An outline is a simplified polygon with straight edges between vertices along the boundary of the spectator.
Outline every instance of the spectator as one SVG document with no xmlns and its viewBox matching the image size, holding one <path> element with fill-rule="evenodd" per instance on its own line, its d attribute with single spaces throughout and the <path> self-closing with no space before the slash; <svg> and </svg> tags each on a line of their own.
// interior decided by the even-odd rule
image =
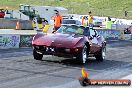
<svg viewBox="0 0 132 88">
<path fill-rule="evenodd" d="M 47 23 L 47 21 L 44 17 L 42 20 L 42 30 L 44 28 Z"/>
<path fill-rule="evenodd" d="M 87 18 L 88 17 L 84 16 L 82 18 L 82 24 L 84 27 L 87 26 Z"/>
<path fill-rule="evenodd" d="M 110 17 L 108 17 L 108 20 L 106 24 L 106 28 L 108 29 L 112 29 L 112 26 L 113 22 L 112 22 Z"/>
<path fill-rule="evenodd" d="M 35 28 L 35 30 L 40 30 L 39 27 L 37 20 L 37 18 L 35 16 L 33 19 L 33 25 Z M 35 24 L 36 24 L 36 25 L 35 26 Z"/>
<path fill-rule="evenodd" d="M 50 26 L 47 20 L 44 20 L 43 27 L 43 32 L 46 33 L 48 32 Z"/>
<path fill-rule="evenodd" d="M 109 15 L 108 17 L 108 21 L 111 21 L 111 17 Z"/>
<path fill-rule="evenodd" d="M 129 16 L 128 15 L 128 12 L 126 10 L 125 12 L 125 17 Z"/>
<path fill-rule="evenodd" d="M 82 24 L 84 27 L 84 22 L 85 18 L 83 15 L 82 20 Z"/>
<path fill-rule="evenodd" d="M 93 26 L 93 19 L 92 12 L 90 11 L 88 16 L 88 20 L 87 25 L 89 26 Z"/>
<path fill-rule="evenodd" d="M 54 21 L 54 26 L 53 33 L 58 30 L 61 26 L 63 18 L 62 17 L 59 13 L 59 11 L 55 10 L 56 13 L 54 14 L 56 14 L 53 19 Z"/>
</svg>

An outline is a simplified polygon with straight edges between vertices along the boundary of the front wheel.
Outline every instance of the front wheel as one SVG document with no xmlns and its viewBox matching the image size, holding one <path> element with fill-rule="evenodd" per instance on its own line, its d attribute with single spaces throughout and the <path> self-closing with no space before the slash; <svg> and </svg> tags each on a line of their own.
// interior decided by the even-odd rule
<svg viewBox="0 0 132 88">
<path fill-rule="evenodd" d="M 77 58 L 79 61 L 79 63 L 84 64 L 86 63 L 86 59 L 88 58 L 88 53 L 87 46 L 85 45 L 80 53 L 77 57 Z"/>
<path fill-rule="evenodd" d="M 105 59 L 106 55 L 106 47 L 104 47 L 100 50 L 99 54 L 95 55 L 96 60 L 99 61 L 103 61 Z"/>
<path fill-rule="evenodd" d="M 33 55 L 35 60 L 42 60 L 43 56 L 43 54 L 41 54 L 37 53 L 34 49 L 33 51 Z"/>
</svg>

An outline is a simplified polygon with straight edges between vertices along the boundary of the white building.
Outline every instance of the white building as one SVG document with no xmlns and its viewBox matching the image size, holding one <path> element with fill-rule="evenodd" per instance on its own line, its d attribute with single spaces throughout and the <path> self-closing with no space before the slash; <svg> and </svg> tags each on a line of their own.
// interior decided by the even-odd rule
<svg viewBox="0 0 132 88">
<path fill-rule="evenodd" d="M 59 11 L 59 13 L 63 16 L 67 16 L 68 14 L 68 10 L 62 7 L 58 7 L 46 6 L 31 6 L 32 11 L 34 9 L 36 11 L 37 11 L 41 18 L 44 18 L 49 21 L 47 22 L 51 22 L 50 21 L 53 17 L 54 15 L 55 17 L 55 10 Z"/>
</svg>

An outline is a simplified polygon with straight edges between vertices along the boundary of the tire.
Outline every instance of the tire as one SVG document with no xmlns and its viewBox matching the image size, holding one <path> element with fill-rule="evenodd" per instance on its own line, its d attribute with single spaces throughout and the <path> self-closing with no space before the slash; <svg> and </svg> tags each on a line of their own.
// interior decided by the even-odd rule
<svg viewBox="0 0 132 88">
<path fill-rule="evenodd" d="M 98 55 L 95 55 L 96 60 L 99 61 L 103 61 L 105 59 L 106 55 L 106 47 L 103 47 L 100 51 Z"/>
<path fill-rule="evenodd" d="M 35 60 L 42 60 L 43 56 L 43 54 L 41 54 L 37 53 L 34 49 L 33 51 L 33 55 Z"/>
<path fill-rule="evenodd" d="M 86 45 L 85 44 L 81 52 L 80 53 L 79 55 L 78 53 L 77 59 L 78 59 L 80 64 L 85 64 L 86 62 L 87 57 L 88 59 L 88 50 Z"/>
</svg>

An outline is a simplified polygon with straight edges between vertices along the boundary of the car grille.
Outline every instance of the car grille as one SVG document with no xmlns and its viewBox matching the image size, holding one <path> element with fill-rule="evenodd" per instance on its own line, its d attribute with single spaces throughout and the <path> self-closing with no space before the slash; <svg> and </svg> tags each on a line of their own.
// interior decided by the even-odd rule
<svg viewBox="0 0 132 88">
<path fill-rule="evenodd" d="M 46 50 L 46 47 L 44 46 L 35 46 L 36 51 L 37 50 L 44 51 Z"/>
<path fill-rule="evenodd" d="M 66 48 L 59 48 L 53 47 L 41 46 L 35 46 L 35 49 L 41 51 L 51 52 L 60 53 L 69 53 L 67 52 L 66 52 Z"/>
<path fill-rule="evenodd" d="M 65 50 L 65 48 L 55 48 L 55 52 L 66 53 Z"/>
</svg>

